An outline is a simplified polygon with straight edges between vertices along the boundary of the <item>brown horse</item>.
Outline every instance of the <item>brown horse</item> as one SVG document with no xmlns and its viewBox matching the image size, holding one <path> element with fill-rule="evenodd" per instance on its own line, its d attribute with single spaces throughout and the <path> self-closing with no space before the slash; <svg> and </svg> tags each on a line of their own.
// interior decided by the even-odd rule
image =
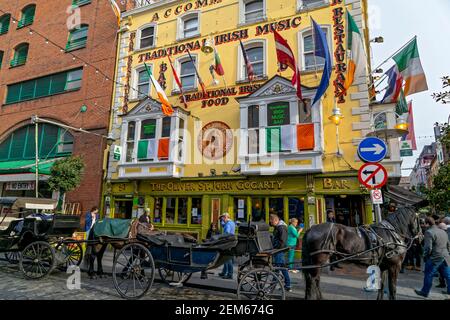
<svg viewBox="0 0 450 320">
<path fill-rule="evenodd" d="M 306 284 L 305 299 L 322 299 L 322 294 L 320 288 L 320 278 L 321 268 L 327 266 L 330 259 L 338 260 L 347 259 L 346 262 L 367 266 L 377 264 L 380 268 L 382 277 L 381 286 L 378 292 L 378 300 L 383 300 L 384 284 L 388 274 L 390 297 L 391 301 L 396 299 L 396 292 L 397 278 L 408 248 L 415 238 L 421 236 L 421 231 L 418 217 L 413 208 L 402 208 L 390 215 L 381 223 L 353 228 L 338 224 L 330 223 L 315 225 L 304 234 L 302 249 L 302 266 Z"/>
</svg>

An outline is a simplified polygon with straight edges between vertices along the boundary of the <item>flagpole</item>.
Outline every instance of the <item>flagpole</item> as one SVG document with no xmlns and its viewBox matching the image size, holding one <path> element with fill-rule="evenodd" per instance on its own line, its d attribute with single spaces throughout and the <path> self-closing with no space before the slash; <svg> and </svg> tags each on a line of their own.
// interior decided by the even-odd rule
<svg viewBox="0 0 450 320">
<path fill-rule="evenodd" d="M 372 73 L 389 61 L 390 59 L 400 52 L 412 42 L 417 38 L 417 35 L 416 35 L 409 41 L 398 50 L 395 52 L 379 65 L 375 68 L 373 69 L 374 71 Z"/>
</svg>

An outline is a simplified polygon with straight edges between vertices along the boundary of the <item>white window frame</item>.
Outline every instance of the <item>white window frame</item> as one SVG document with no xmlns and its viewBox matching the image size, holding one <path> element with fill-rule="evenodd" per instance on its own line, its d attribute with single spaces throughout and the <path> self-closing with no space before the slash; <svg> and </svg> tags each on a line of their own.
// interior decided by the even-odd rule
<svg viewBox="0 0 450 320">
<path fill-rule="evenodd" d="M 181 40 L 199 37 L 201 34 L 201 16 L 200 11 L 196 10 L 192 11 L 190 11 L 178 17 L 177 26 L 177 40 Z M 193 18 L 197 18 L 198 24 L 197 29 L 197 33 L 191 36 L 187 37 L 185 37 L 184 32 L 184 25 L 185 21 Z"/>
<path fill-rule="evenodd" d="M 190 61 L 190 59 L 189 55 L 183 55 L 185 56 L 178 57 L 175 61 L 175 68 L 180 79 L 180 83 L 182 80 L 181 69 L 181 65 L 182 63 Z M 183 88 L 183 90 L 187 92 L 191 91 L 195 91 L 199 88 L 197 75 L 194 71 L 195 82 L 194 80 L 194 87 L 192 88 Z M 191 53 L 192 58 L 195 60 L 195 65 L 198 71 L 199 61 L 199 55 L 194 53 Z M 173 92 L 175 93 L 179 93 L 180 91 L 175 79 L 173 79 Z"/>
<path fill-rule="evenodd" d="M 330 0 L 321 0 L 322 3 L 321 4 L 317 4 L 313 6 L 309 7 L 304 7 L 305 5 L 306 0 L 297 0 L 297 10 L 300 12 L 305 12 L 313 10 L 327 6 L 330 4 Z"/>
<path fill-rule="evenodd" d="M 247 3 L 255 1 L 256 0 L 239 0 L 239 24 L 242 25 L 252 24 L 263 21 L 267 20 L 267 0 L 262 0 L 263 2 L 263 14 L 261 18 L 253 21 L 246 21 L 246 14 L 245 7 Z"/>
<path fill-rule="evenodd" d="M 266 77 L 268 73 L 267 74 L 268 62 L 267 63 L 268 52 L 267 39 L 254 39 L 256 40 L 251 40 L 243 43 L 245 49 L 255 47 L 261 45 L 263 46 L 263 61 L 264 59 L 263 73 L 262 77 Z M 237 81 L 246 81 L 249 79 L 245 77 L 246 70 L 245 63 L 241 46 L 238 43 L 237 72 Z M 258 78 L 260 77 L 255 77 Z"/>
<path fill-rule="evenodd" d="M 136 43 L 136 50 L 140 50 L 152 48 L 156 47 L 157 39 L 157 24 L 155 23 L 149 23 L 142 26 L 137 30 L 136 35 L 137 42 Z M 154 39 L 153 44 L 152 46 L 142 47 L 141 46 L 142 31 L 145 29 L 150 28 L 148 27 L 152 27 L 154 28 L 153 39 Z"/>
<path fill-rule="evenodd" d="M 316 70 L 314 69 L 306 69 L 304 54 L 304 37 L 312 35 L 312 32 L 313 28 L 311 27 L 309 28 L 308 28 L 298 32 L 298 44 L 299 48 L 298 55 L 298 61 L 300 62 L 301 70 L 301 71 L 306 72 L 313 72 Z M 332 58 L 332 66 L 334 66 L 334 60 L 333 56 L 334 51 L 332 37 L 332 29 L 331 25 L 321 25 L 320 24 L 321 28 L 326 29 L 327 33 L 327 39 L 328 45 L 330 49 L 330 53 Z M 322 66 L 321 68 L 316 69 L 319 70 L 323 70 Z"/>
<path fill-rule="evenodd" d="M 145 64 L 144 66 L 143 64 L 138 66 L 133 69 L 132 80 L 132 86 L 131 93 L 132 99 L 136 99 L 135 100 L 139 99 L 138 85 L 139 77 L 139 73 L 143 71 L 145 71 Z M 148 95 L 151 96 L 152 90 L 151 80 L 149 78 L 149 90 Z M 153 64 L 147 64 L 149 68 L 153 71 Z"/>
</svg>

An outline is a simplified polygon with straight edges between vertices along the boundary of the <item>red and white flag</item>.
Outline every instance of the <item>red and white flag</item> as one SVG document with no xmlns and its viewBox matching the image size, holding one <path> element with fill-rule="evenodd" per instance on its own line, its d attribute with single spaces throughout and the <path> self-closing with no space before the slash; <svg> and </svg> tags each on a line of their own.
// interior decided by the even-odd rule
<svg viewBox="0 0 450 320">
<path fill-rule="evenodd" d="M 175 81 L 180 91 L 183 103 L 186 109 L 188 108 L 185 98 L 183 90 L 182 84 L 179 77 L 177 72 L 173 65 L 172 61 L 169 54 L 168 58 L 172 71 Z"/>
<path fill-rule="evenodd" d="M 287 66 L 293 70 L 294 74 L 292 80 L 292 84 L 297 90 L 297 95 L 300 100 L 303 100 L 301 88 L 301 81 L 300 72 L 296 62 L 294 54 L 287 41 L 275 30 L 273 31 L 275 40 L 277 55 L 278 62 L 280 65 L 280 67 Z"/>
<path fill-rule="evenodd" d="M 246 67 L 247 73 L 247 77 L 250 82 L 252 82 L 254 79 L 254 70 L 252 65 L 249 59 L 248 55 L 244 46 L 241 40 L 239 40 L 240 42 L 241 50 L 243 55 L 244 61 Z"/>
</svg>

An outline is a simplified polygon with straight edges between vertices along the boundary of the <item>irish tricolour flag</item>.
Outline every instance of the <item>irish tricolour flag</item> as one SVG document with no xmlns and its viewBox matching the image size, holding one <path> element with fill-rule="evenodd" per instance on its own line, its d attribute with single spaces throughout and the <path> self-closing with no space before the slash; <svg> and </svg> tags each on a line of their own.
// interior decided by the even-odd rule
<svg viewBox="0 0 450 320">
<path fill-rule="evenodd" d="M 424 91 L 428 90 L 427 80 L 420 60 L 418 47 L 417 42 L 417 38 L 413 39 L 406 47 L 393 57 L 399 71 L 402 75 L 405 81 L 405 86 L 404 90 L 405 96 Z"/>
<path fill-rule="evenodd" d="M 345 88 L 347 89 L 354 83 L 355 79 L 361 77 L 366 76 L 366 67 L 367 63 L 363 40 L 362 35 L 358 27 L 350 13 L 347 10 L 348 36 L 348 40 L 347 45 L 349 57 L 348 60 L 348 71 L 347 78 L 345 84 Z"/>
<path fill-rule="evenodd" d="M 149 76 L 151 81 L 157 92 L 158 97 L 162 105 L 162 111 L 166 116 L 170 116 L 172 115 L 174 111 L 164 91 L 157 81 L 154 77 L 151 70 L 145 62 L 145 66 L 146 70 Z"/>
</svg>

